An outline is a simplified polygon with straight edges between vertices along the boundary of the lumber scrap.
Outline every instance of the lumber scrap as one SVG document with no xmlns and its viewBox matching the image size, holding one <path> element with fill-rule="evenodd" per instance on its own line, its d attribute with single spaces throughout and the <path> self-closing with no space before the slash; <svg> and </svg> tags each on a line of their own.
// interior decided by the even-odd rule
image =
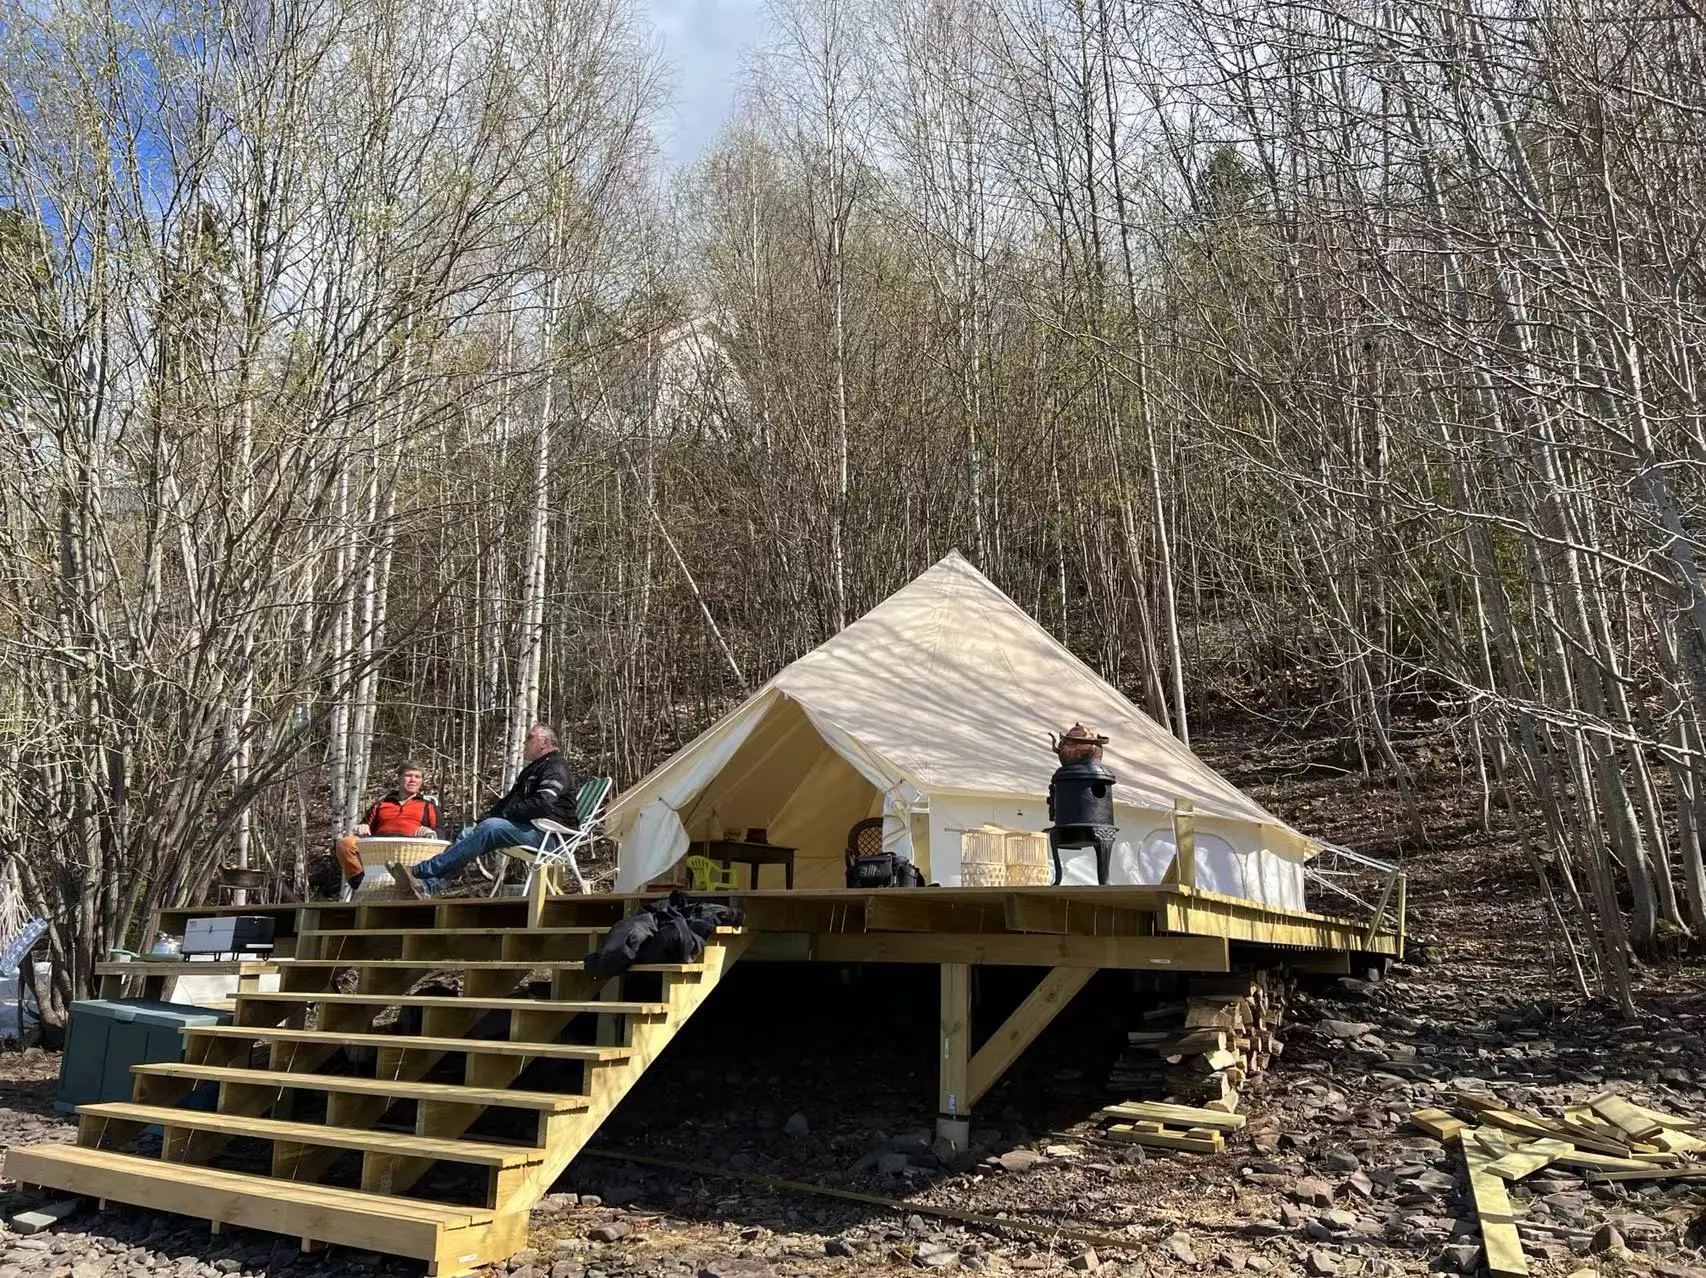
<svg viewBox="0 0 1706 1278">
<path fill-rule="evenodd" d="M 1480 1111 L 1483 1121 L 1519 1135 L 1535 1139 L 1564 1139 L 1578 1146 L 1614 1156 L 1628 1156 L 1629 1146 L 1603 1140 L 1589 1133 L 1576 1131 L 1532 1114 L 1498 1108 L 1490 1108 Z"/>
<path fill-rule="evenodd" d="M 1574 1152 L 1574 1146 L 1564 1140 L 1550 1139 L 1538 1139 L 1485 1165 L 1487 1172 L 1508 1182 L 1519 1180 L 1540 1170 L 1564 1156 Z"/>
<path fill-rule="evenodd" d="M 1148 1130 L 1137 1124 L 1116 1124 L 1107 1129 L 1105 1135 L 1111 1139 L 1143 1146 L 1199 1153 L 1220 1153 L 1225 1149 L 1220 1132 L 1204 1128 L 1194 1129 L 1186 1134 L 1157 1130 Z"/>
<path fill-rule="evenodd" d="M 1468 1168 L 1471 1192 L 1481 1228 L 1488 1272 L 1491 1278 L 1526 1278 L 1529 1271 L 1517 1231 L 1504 1181 L 1487 1170 L 1493 1160 L 1479 1140 L 1465 1139 L 1462 1144 Z"/>
<path fill-rule="evenodd" d="M 1461 1135 L 1461 1139 L 1464 1144 L 1474 1144 L 1490 1158 L 1495 1160 L 1504 1156 L 1520 1146 L 1522 1142 L 1514 1142 L 1508 1139 L 1508 1134 L 1488 1127 L 1466 1129 Z"/>
<path fill-rule="evenodd" d="M 1706 1167 L 1695 1166 L 1683 1167 L 1664 1167 L 1652 1166 L 1642 1170 L 1590 1171 L 1587 1179 L 1597 1182 L 1604 1181 L 1609 1182 L 1706 1178 Z"/>
<path fill-rule="evenodd" d="M 1221 1131 L 1235 1131 L 1244 1129 L 1247 1119 L 1243 1116 L 1194 1107 L 1148 1102 L 1126 1102 L 1099 1110 L 1098 1117 L 1126 1119 L 1177 1126 L 1210 1128 Z"/>
<path fill-rule="evenodd" d="M 1652 1164 L 1631 1158 L 1623 1158 L 1577 1149 L 1554 1160 L 1561 1166 L 1580 1170 L 1597 1171 L 1642 1171 L 1651 1170 Z"/>
<path fill-rule="evenodd" d="M 1589 1104 L 1600 1117 L 1622 1130 L 1634 1141 L 1646 1141 L 1665 1130 L 1663 1125 L 1644 1115 L 1632 1103 L 1620 1096 L 1610 1093 L 1603 1093 L 1590 1099 Z"/>
<path fill-rule="evenodd" d="M 1665 1129 L 1649 1142 L 1665 1153 L 1678 1155 L 1694 1153 L 1706 1148 L 1706 1141 L 1687 1132 L 1679 1130 Z"/>
<path fill-rule="evenodd" d="M 1583 1132 L 1603 1140 L 1623 1144 L 1627 1144 L 1627 1136 L 1621 1129 L 1604 1122 L 1588 1105 L 1564 1106 L 1560 1125 L 1574 1132 Z"/>
<path fill-rule="evenodd" d="M 1478 1112 L 1493 1109 L 1501 1109 L 1505 1107 L 1505 1101 L 1491 1094 L 1466 1090 L 1461 1090 L 1453 1093 L 1453 1102 L 1462 1108 Z"/>
<path fill-rule="evenodd" d="M 1444 1143 L 1449 1143 L 1457 1138 L 1470 1124 L 1453 1116 L 1446 1111 L 1434 1108 L 1424 1108 L 1412 1112 L 1409 1117 L 1411 1123 L 1426 1134 Z"/>
<path fill-rule="evenodd" d="M 1667 1129 L 1690 1132 L 1697 1131 L 1706 1125 L 1704 1121 L 1673 1114 L 1650 1107 L 1632 1103 L 1632 1107 L 1638 1114 Z"/>
</svg>

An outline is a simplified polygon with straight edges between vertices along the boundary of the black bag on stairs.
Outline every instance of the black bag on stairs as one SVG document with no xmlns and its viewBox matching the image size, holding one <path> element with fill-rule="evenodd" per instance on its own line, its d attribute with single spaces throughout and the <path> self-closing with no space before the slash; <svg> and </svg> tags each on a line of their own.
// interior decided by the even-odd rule
<svg viewBox="0 0 1706 1278">
<path fill-rule="evenodd" d="M 642 911 L 617 923 L 604 938 L 598 949 L 587 956 L 586 971 L 599 979 L 618 976 L 636 964 L 695 963 L 702 957 L 707 939 L 721 926 L 739 926 L 745 913 L 736 907 L 706 902 L 691 902 L 679 891 L 665 899 L 649 903 Z"/>
</svg>

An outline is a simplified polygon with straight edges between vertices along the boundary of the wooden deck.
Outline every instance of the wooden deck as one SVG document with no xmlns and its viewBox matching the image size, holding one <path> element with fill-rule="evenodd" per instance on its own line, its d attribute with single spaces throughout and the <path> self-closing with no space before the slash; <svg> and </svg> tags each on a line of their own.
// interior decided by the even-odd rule
<svg viewBox="0 0 1706 1278">
<path fill-rule="evenodd" d="M 1183 887 L 1153 887 L 773 891 L 714 893 L 745 908 L 746 926 L 713 937 L 701 962 L 637 968 L 616 981 L 595 981 L 581 962 L 605 929 L 653 897 L 620 895 L 345 903 L 164 911 L 156 927 L 177 934 L 190 916 L 266 912 L 277 919 L 279 991 L 238 990 L 233 1025 L 186 1029 L 184 1062 L 138 1067 L 131 1101 L 82 1107 L 78 1143 L 10 1150 L 6 1175 L 23 1183 L 120 1202 L 299 1237 L 306 1247 L 341 1243 L 423 1259 L 430 1274 L 462 1275 L 524 1247 L 528 1212 L 736 961 L 930 964 L 940 968 L 940 1132 L 961 1142 L 973 1106 L 1099 968 L 1210 973 L 1273 965 L 1349 970 L 1353 956 L 1390 956 L 1401 951 L 1402 896 L 1389 924 L 1281 910 Z M 969 970 L 985 963 L 1042 968 L 1037 988 L 1002 1024 L 972 1036 Z M 460 978 L 458 993 L 416 991 L 430 976 L 448 972 Z"/>
</svg>

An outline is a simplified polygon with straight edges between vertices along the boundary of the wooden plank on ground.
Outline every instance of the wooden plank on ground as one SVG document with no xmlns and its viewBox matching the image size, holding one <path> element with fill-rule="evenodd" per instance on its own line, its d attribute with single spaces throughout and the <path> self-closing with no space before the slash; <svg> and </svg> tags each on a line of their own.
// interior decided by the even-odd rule
<svg viewBox="0 0 1706 1278">
<path fill-rule="evenodd" d="M 1605 1122 L 1588 1105 L 1564 1106 L 1560 1125 L 1573 1132 L 1585 1132 L 1600 1139 L 1617 1143 L 1627 1143 L 1627 1136 L 1621 1129 Z"/>
<path fill-rule="evenodd" d="M 1151 1102 L 1125 1102 L 1099 1110 L 1098 1116 L 1170 1124 L 1177 1126 L 1198 1126 L 1221 1131 L 1237 1131 L 1247 1126 L 1245 1116 L 1188 1106 Z"/>
<path fill-rule="evenodd" d="M 1205 1134 L 1195 1135 L 1159 1131 L 1143 1130 L 1132 1124 L 1117 1124 L 1106 1130 L 1105 1135 L 1110 1139 L 1150 1147 L 1209 1154 L 1223 1152 L 1224 1144 L 1219 1133 L 1205 1130 Z"/>
<path fill-rule="evenodd" d="M 1682 1179 L 1695 1179 L 1706 1177 L 1706 1167 L 1680 1167 L 1666 1168 L 1653 1166 L 1639 1171 L 1630 1170 L 1610 1171 L 1593 1171 L 1589 1173 L 1589 1180 L 1611 1182 Z"/>
<path fill-rule="evenodd" d="M 1603 1093 L 1590 1099 L 1589 1104 L 1603 1119 L 1621 1129 L 1635 1141 L 1647 1141 L 1665 1129 L 1663 1125 L 1643 1115 L 1637 1107 L 1623 1097 L 1609 1093 Z"/>
<path fill-rule="evenodd" d="M 1426 1134 L 1444 1143 L 1449 1143 L 1458 1138 L 1459 1134 L 1471 1125 L 1443 1110 L 1432 1108 L 1424 1108 L 1411 1113 L 1409 1117 L 1411 1123 Z"/>
<path fill-rule="evenodd" d="M 1632 1103 L 1632 1107 L 1637 1113 L 1667 1129 L 1691 1132 L 1697 1131 L 1706 1124 L 1699 1120 L 1673 1114 L 1650 1107 Z"/>
<path fill-rule="evenodd" d="M 1453 1102 L 1463 1108 L 1478 1112 L 1493 1109 L 1503 1109 L 1505 1103 L 1499 1098 L 1490 1094 L 1465 1090 L 1460 1090 L 1453 1094 Z"/>
<path fill-rule="evenodd" d="M 1517 1231 L 1504 1181 L 1488 1172 L 1487 1168 L 1493 1161 L 1476 1140 L 1464 1140 L 1463 1149 L 1468 1168 L 1471 1191 L 1482 1233 L 1487 1266 L 1491 1278 L 1526 1278 L 1529 1271 Z"/>
<path fill-rule="evenodd" d="M 1509 1139 L 1507 1133 L 1491 1127 L 1467 1128 L 1461 1135 L 1461 1139 L 1465 1145 L 1472 1145 L 1482 1151 L 1491 1160 L 1495 1160 L 1521 1147 L 1522 1143 Z"/>
<path fill-rule="evenodd" d="M 1590 1133 L 1575 1131 L 1531 1114 L 1495 1108 L 1481 1110 L 1482 1121 L 1532 1139 L 1564 1139 L 1580 1147 L 1615 1156 L 1626 1156 L 1628 1147 L 1594 1137 Z"/>
<path fill-rule="evenodd" d="M 1507 1181 L 1519 1180 L 1542 1169 L 1563 1156 L 1574 1152 L 1574 1146 L 1564 1140 L 1550 1139 L 1539 1139 L 1486 1165 L 1487 1172 Z"/>
<path fill-rule="evenodd" d="M 1631 1158 L 1622 1158 L 1579 1149 L 1559 1157 L 1555 1161 L 1561 1166 L 1583 1170 L 1606 1171 L 1648 1171 L 1653 1165 Z"/>
<path fill-rule="evenodd" d="M 1666 1129 L 1653 1138 L 1650 1142 L 1664 1152 L 1674 1154 L 1689 1154 L 1706 1148 L 1706 1141 L 1684 1131 Z"/>
</svg>

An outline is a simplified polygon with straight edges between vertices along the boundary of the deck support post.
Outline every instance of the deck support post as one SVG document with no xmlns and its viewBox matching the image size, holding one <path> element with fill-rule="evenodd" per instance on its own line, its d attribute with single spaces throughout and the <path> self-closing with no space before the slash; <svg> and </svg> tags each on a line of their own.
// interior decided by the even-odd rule
<svg viewBox="0 0 1706 1278">
<path fill-rule="evenodd" d="M 970 1053 L 970 964 L 945 964 L 940 967 L 939 1081 L 937 1136 L 951 1143 L 957 1153 L 969 1147 L 970 1109 L 967 1088 Z"/>
<path fill-rule="evenodd" d="M 1398 876 L 1397 889 L 1396 953 L 1399 962 L 1403 962 L 1407 935 L 1407 874 L 1401 869 Z"/>
<path fill-rule="evenodd" d="M 961 1105 L 968 1110 L 977 1104 L 1021 1054 L 1095 975 L 1096 969 L 1054 967 L 1049 969 L 1036 987 L 970 1059 L 967 1070 L 965 1094 Z"/>
<path fill-rule="evenodd" d="M 1364 939 L 1363 948 L 1371 951 L 1378 935 L 1395 887 L 1403 876 L 1402 868 L 1395 864 L 1390 874 L 1385 880 L 1374 910 L 1373 917 Z"/>
</svg>

